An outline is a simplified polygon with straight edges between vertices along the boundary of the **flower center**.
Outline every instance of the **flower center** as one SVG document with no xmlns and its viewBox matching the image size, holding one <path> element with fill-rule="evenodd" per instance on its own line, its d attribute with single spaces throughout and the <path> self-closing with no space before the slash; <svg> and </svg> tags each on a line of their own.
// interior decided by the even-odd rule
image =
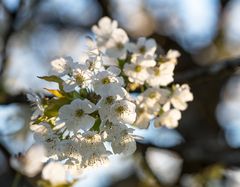
<svg viewBox="0 0 240 187">
<path fill-rule="evenodd" d="M 149 93 L 148 97 L 152 99 L 156 97 L 157 95 L 157 93 L 156 92 L 153 92 Z"/>
<path fill-rule="evenodd" d="M 139 50 L 141 54 L 145 54 L 146 50 L 145 46 L 141 46 L 139 49 Z"/>
<path fill-rule="evenodd" d="M 157 62 L 162 63 L 169 61 L 169 58 L 168 58 L 164 56 L 160 56 L 159 59 L 160 60 Z"/>
<path fill-rule="evenodd" d="M 101 138 L 98 136 L 91 135 L 86 137 L 85 136 L 85 140 L 88 144 L 92 144 L 92 145 L 101 141 Z"/>
<path fill-rule="evenodd" d="M 76 109 L 75 116 L 79 118 L 83 116 L 84 112 L 82 109 L 78 109 L 77 111 Z"/>
<path fill-rule="evenodd" d="M 77 84 L 79 84 L 80 85 L 84 83 L 85 79 L 83 75 L 81 74 L 77 74 L 75 77 Z"/>
<path fill-rule="evenodd" d="M 155 76 L 159 76 L 160 74 L 160 70 L 157 66 L 156 68 L 155 66 L 154 71 Z"/>
<path fill-rule="evenodd" d="M 143 109 L 145 108 L 138 108 L 137 111 L 137 113 L 141 115 L 142 114 L 143 114 L 145 110 Z"/>
<path fill-rule="evenodd" d="M 136 65 L 134 70 L 136 71 L 134 72 L 141 72 L 142 68 L 140 65 Z"/>
<path fill-rule="evenodd" d="M 108 104 L 112 104 L 114 100 L 114 97 L 113 96 L 110 96 L 106 97 L 106 103 Z"/>
<path fill-rule="evenodd" d="M 124 48 L 124 46 L 121 42 L 117 42 L 119 43 L 116 43 L 116 47 L 120 50 Z"/>
<path fill-rule="evenodd" d="M 87 61 L 89 66 L 88 69 L 90 70 L 94 70 L 95 68 L 96 62 L 89 60 Z"/>
<path fill-rule="evenodd" d="M 109 77 L 106 77 L 102 79 L 102 83 L 104 84 L 108 84 L 112 82 L 111 81 Z"/>
<path fill-rule="evenodd" d="M 126 108 L 123 106 L 118 106 L 115 110 L 117 113 L 121 115 L 122 114 L 126 111 Z"/>
</svg>

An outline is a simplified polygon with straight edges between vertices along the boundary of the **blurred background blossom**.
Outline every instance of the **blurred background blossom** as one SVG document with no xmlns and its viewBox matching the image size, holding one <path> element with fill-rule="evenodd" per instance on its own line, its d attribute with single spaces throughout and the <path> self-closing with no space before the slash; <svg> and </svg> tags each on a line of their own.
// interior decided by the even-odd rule
<svg viewBox="0 0 240 187">
<path fill-rule="evenodd" d="M 0 138 L 0 182 L 1 186 L 11 186 L 15 174 L 10 168 L 7 161 L 9 154 L 16 154 L 27 149 L 33 143 L 32 134 L 27 130 L 31 112 L 30 105 L 26 99 L 25 94 L 30 91 L 40 91 L 43 87 L 55 87 L 37 78 L 48 73 L 50 66 L 49 62 L 53 59 L 60 56 L 72 56 L 75 61 L 82 61 L 86 47 L 86 36 L 92 37 L 91 28 L 102 16 L 108 16 L 117 20 L 133 40 L 140 36 L 152 37 L 157 41 L 160 53 L 172 49 L 178 49 L 181 54 L 175 77 L 178 82 L 188 82 L 192 89 L 195 99 L 184 114 L 180 123 L 180 127 L 174 130 L 163 128 L 155 129 L 152 124 L 148 130 L 136 130 L 135 135 L 144 137 L 139 139 L 137 152 L 133 157 L 112 159 L 108 167 L 88 172 L 76 186 L 102 187 L 107 186 L 150 186 L 219 187 L 223 186 L 236 187 L 240 185 L 239 178 L 240 148 L 240 119 L 239 115 L 240 97 L 240 82 L 238 66 L 240 65 L 240 27 L 239 23 L 240 13 L 240 0 L 234 0 L 133 0 L 129 1 L 125 0 L 50 0 L 0 0 L 0 7 Z M 22 180 L 20 185 L 28 185 L 27 181 Z"/>
</svg>

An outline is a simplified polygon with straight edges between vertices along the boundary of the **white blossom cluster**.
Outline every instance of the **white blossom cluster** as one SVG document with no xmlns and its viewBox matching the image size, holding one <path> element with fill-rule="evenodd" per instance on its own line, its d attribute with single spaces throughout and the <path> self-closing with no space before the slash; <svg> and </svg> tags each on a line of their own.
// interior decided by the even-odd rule
<svg viewBox="0 0 240 187">
<path fill-rule="evenodd" d="M 95 35 L 95 43 L 88 48 L 86 61 L 80 62 L 76 62 L 70 57 L 64 57 L 56 59 L 51 62 L 52 69 L 49 76 L 39 77 L 50 82 L 54 82 L 58 84 L 59 88 L 55 90 L 47 89 L 52 95 L 51 99 L 40 96 L 34 95 L 27 96 L 30 100 L 36 103 L 36 110 L 32 118 L 31 130 L 34 132 L 34 137 L 37 143 L 43 144 L 46 149 L 46 156 L 51 162 L 44 167 L 42 175 L 44 179 L 50 181 L 54 167 L 59 168 L 64 168 L 69 171 L 80 172 L 83 168 L 101 165 L 107 162 L 109 154 L 122 154 L 129 155 L 133 154 L 136 149 L 136 144 L 131 125 L 140 128 L 148 128 L 150 120 L 154 119 L 155 127 L 164 126 L 171 128 L 177 127 L 179 121 L 181 117 L 181 112 L 187 108 L 187 102 L 193 100 L 193 96 L 187 83 L 182 85 L 173 84 L 173 72 L 179 56 L 179 52 L 172 50 L 168 51 L 166 55 L 156 55 L 157 44 L 154 39 L 139 38 L 136 43 L 130 42 L 126 32 L 122 29 L 118 27 L 118 23 L 109 19 L 108 17 L 104 17 L 99 21 L 98 25 L 93 26 L 92 30 Z M 138 93 L 138 97 L 133 97 L 131 93 Z M 66 173 L 62 171 L 61 175 L 65 179 Z M 65 183 L 60 176 L 59 182 Z M 55 184 L 59 180 L 51 182 Z"/>
<path fill-rule="evenodd" d="M 99 21 L 98 26 L 93 26 L 92 29 L 96 36 L 97 45 L 100 50 L 113 62 L 117 60 L 119 63 L 115 65 L 120 67 L 127 83 L 125 88 L 129 88 L 134 91 L 135 90 L 140 89 L 141 93 L 135 100 L 137 116 L 134 125 L 140 128 L 148 128 L 150 119 L 154 119 L 155 127 L 164 126 L 170 128 L 174 128 L 178 126 L 178 122 L 181 118 L 181 112 L 187 108 L 187 102 L 194 100 L 188 84 L 178 85 L 171 84 L 171 87 L 167 86 L 174 81 L 173 77 L 174 73 L 173 73 L 175 66 L 177 63 L 177 59 L 181 54 L 175 50 L 169 50 L 166 55 L 157 56 L 156 52 L 157 46 L 155 39 L 148 39 L 141 37 L 138 39 L 136 43 L 130 42 L 126 32 L 122 29 L 117 27 L 117 22 L 105 17 Z"/>
<path fill-rule="evenodd" d="M 64 165 L 68 168 L 78 170 L 85 167 L 102 165 L 107 161 L 110 154 L 116 154 L 120 153 L 131 154 L 136 150 L 136 143 L 131 133 L 133 131 L 125 125 L 132 125 L 136 118 L 135 105 L 129 94 L 124 88 L 124 81 L 120 74 L 121 70 L 119 68 L 112 66 L 106 68 L 100 64 L 98 67 L 97 63 L 102 61 L 96 60 L 99 56 L 95 54 L 95 61 L 91 61 L 90 57 L 84 64 L 73 62 L 72 58 L 61 58 L 51 62 L 53 69 L 52 76 L 43 78 L 44 79 L 54 79 L 54 81 L 59 81 L 59 90 L 49 90 L 55 97 L 49 100 L 43 101 L 46 102 L 42 116 L 38 117 L 31 127 L 31 129 L 34 133 L 34 137 L 37 142 L 44 144 L 47 149 L 48 157 L 58 161 L 64 161 Z M 112 150 L 107 150 L 105 143 L 107 142 L 111 144 Z"/>
</svg>

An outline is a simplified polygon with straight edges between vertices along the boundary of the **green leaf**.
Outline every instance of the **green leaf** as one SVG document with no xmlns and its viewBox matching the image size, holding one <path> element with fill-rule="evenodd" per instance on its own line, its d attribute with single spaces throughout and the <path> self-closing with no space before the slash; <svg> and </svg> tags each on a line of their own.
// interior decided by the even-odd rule
<svg viewBox="0 0 240 187">
<path fill-rule="evenodd" d="M 48 119 L 44 116 L 41 116 L 37 118 L 33 123 L 34 124 L 38 124 L 47 120 Z"/>
<path fill-rule="evenodd" d="M 126 61 L 124 60 L 118 59 L 118 64 L 120 69 L 123 69 L 124 65 Z"/>
<path fill-rule="evenodd" d="M 86 98 L 88 94 L 88 93 L 87 89 L 80 89 L 80 93 L 79 93 L 81 97 Z"/>
<path fill-rule="evenodd" d="M 99 118 L 97 118 L 93 126 L 90 130 L 94 131 L 98 131 L 98 133 L 100 129 L 101 119 Z"/>
<path fill-rule="evenodd" d="M 63 82 L 64 82 L 60 77 L 53 75 L 51 76 L 41 76 L 43 77 L 39 76 L 37 77 L 44 80 L 45 80 L 45 81 L 58 83 L 60 90 L 63 91 Z"/>
<path fill-rule="evenodd" d="M 41 79 L 42 79 L 46 81 L 51 82 L 62 83 L 63 81 L 60 77 L 53 75 L 51 76 L 41 76 L 43 77 L 39 76 L 37 77 Z"/>
<path fill-rule="evenodd" d="M 70 100 L 69 99 L 65 97 L 60 97 L 62 98 L 53 98 L 47 101 L 47 103 L 46 107 L 44 111 L 44 115 L 48 117 L 56 117 L 58 115 L 58 111 L 63 105 L 68 104 L 72 101 Z"/>
<path fill-rule="evenodd" d="M 60 98 L 61 97 L 65 97 L 63 95 L 64 93 L 59 90 L 49 89 L 45 88 L 48 92 L 55 96 Z"/>
<path fill-rule="evenodd" d="M 37 186 L 42 187 L 71 187 L 75 184 L 73 183 L 77 183 L 75 181 L 71 183 L 60 184 L 56 185 L 52 185 L 50 181 L 41 179 L 37 181 Z"/>
<path fill-rule="evenodd" d="M 82 99 L 84 98 L 77 92 L 77 91 L 73 91 L 72 93 L 71 91 L 71 97 L 74 99 L 79 99 L 77 98 Z"/>
</svg>

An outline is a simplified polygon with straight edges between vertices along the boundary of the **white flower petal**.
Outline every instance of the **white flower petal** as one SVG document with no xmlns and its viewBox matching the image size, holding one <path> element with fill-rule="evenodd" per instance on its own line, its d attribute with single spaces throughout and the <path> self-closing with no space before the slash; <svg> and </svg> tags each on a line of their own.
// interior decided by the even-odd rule
<svg viewBox="0 0 240 187">
<path fill-rule="evenodd" d="M 62 185 L 67 183 L 67 175 L 63 165 L 61 163 L 57 162 L 49 162 L 43 169 L 42 174 L 42 178 L 45 180 L 49 181 L 53 186 Z"/>
<path fill-rule="evenodd" d="M 156 118 L 154 121 L 154 123 L 155 127 L 164 126 L 168 127 L 169 128 L 174 128 L 178 126 L 178 122 L 181 118 L 181 113 L 180 111 L 175 109 L 172 109 L 160 115 L 160 117 Z"/>
<path fill-rule="evenodd" d="M 54 60 L 50 62 L 52 67 L 52 71 L 49 73 L 51 74 L 59 76 L 62 76 L 67 74 L 70 73 L 73 66 L 73 59 L 70 57 L 62 57 L 64 58 L 59 58 Z"/>
<path fill-rule="evenodd" d="M 109 66 L 111 67 L 107 68 L 107 71 L 111 72 L 113 75 L 118 76 L 121 72 L 122 71 L 118 68 L 114 66 Z"/>
<path fill-rule="evenodd" d="M 79 124 L 81 128 L 81 129 L 85 130 L 89 130 L 92 126 L 93 127 L 94 124 L 96 119 L 94 117 L 87 115 L 82 116 L 79 120 Z"/>
<path fill-rule="evenodd" d="M 39 173 L 42 168 L 43 164 L 43 159 L 45 158 L 46 152 L 46 151 L 43 145 L 35 144 L 27 151 L 27 152 L 19 157 L 12 157 L 10 161 L 11 166 L 18 171 L 25 175 L 29 177 L 33 177 Z"/>
<path fill-rule="evenodd" d="M 66 92 L 70 92 L 74 91 L 77 86 L 76 82 L 74 80 L 68 79 L 70 80 L 66 80 L 63 84 L 63 90 Z"/>
<path fill-rule="evenodd" d="M 125 155 L 132 155 L 136 150 L 136 143 L 134 139 L 131 135 L 127 134 L 126 134 L 122 136 L 120 136 L 117 140 L 112 142 L 112 148 L 114 153 L 117 154 L 123 153 Z"/>
</svg>

